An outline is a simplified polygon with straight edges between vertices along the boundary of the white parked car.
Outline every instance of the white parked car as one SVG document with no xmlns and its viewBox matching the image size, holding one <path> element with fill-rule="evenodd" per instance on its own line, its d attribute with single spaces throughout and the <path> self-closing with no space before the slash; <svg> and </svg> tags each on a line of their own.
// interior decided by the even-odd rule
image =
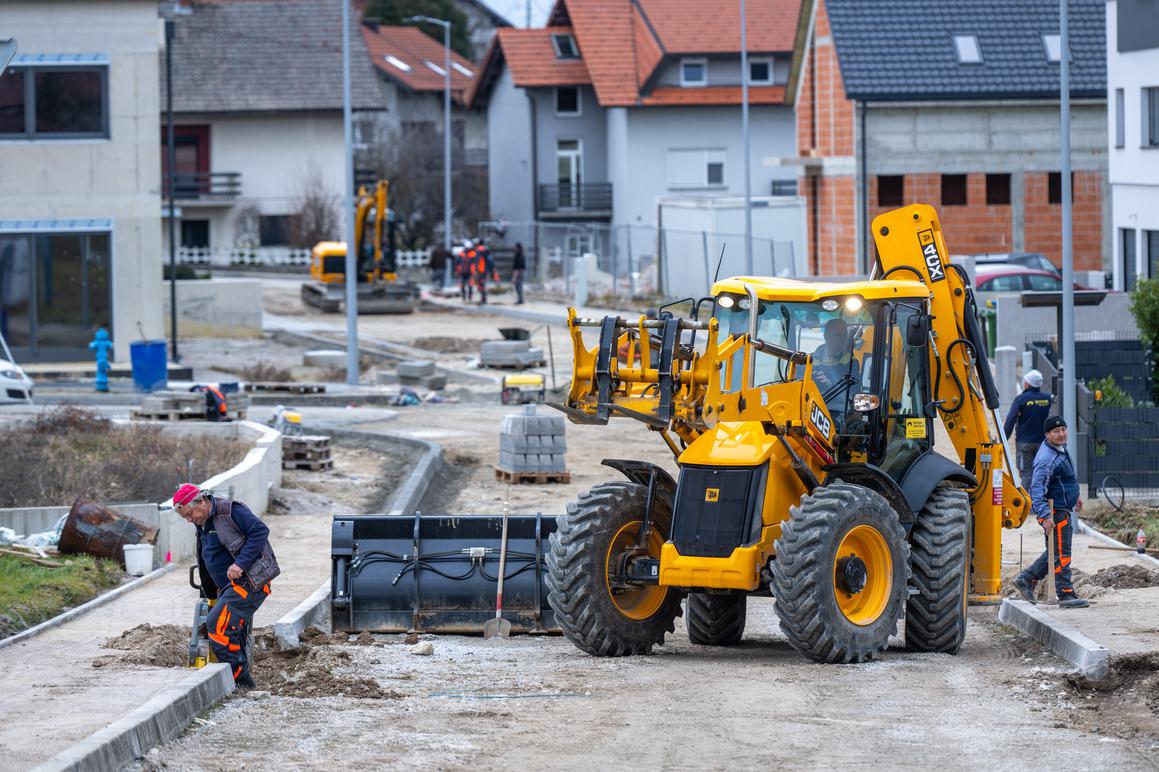
<svg viewBox="0 0 1159 772">
<path fill-rule="evenodd" d="M 17 364 L 0 358 L 0 404 L 13 403 L 24 403 L 32 396 L 33 386 L 33 381 Z"/>
</svg>

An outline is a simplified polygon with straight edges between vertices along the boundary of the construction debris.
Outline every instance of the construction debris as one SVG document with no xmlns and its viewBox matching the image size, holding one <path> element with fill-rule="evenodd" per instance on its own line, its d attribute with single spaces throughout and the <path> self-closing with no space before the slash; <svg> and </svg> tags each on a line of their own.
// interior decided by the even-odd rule
<svg viewBox="0 0 1159 772">
<path fill-rule="evenodd" d="M 157 528 L 122 514 L 83 497 L 78 497 L 73 504 L 62 528 L 59 543 L 60 552 L 66 554 L 87 554 L 115 561 L 124 566 L 123 546 L 127 544 L 155 544 L 159 532 Z"/>
</svg>

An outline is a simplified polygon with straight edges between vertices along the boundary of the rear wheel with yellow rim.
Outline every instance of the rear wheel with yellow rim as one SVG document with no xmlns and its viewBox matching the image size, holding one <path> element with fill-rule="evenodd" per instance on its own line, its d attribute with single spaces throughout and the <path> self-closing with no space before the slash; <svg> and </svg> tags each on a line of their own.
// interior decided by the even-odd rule
<svg viewBox="0 0 1159 772">
<path fill-rule="evenodd" d="M 897 514 L 880 494 L 856 484 L 837 482 L 817 488 L 793 507 L 775 547 L 771 586 L 782 631 L 792 646 L 814 660 L 828 662 L 860 662 L 870 659 L 885 648 L 903 613 L 909 578 L 909 547 Z"/>
<path fill-rule="evenodd" d="M 595 486 L 568 505 L 566 514 L 557 519 L 557 531 L 550 536 L 547 556 L 549 601 L 562 632 L 580 649 L 596 656 L 618 656 L 649 653 L 653 645 L 663 644 L 666 633 L 674 631 L 674 620 L 681 612 L 682 593 L 664 586 L 626 583 L 621 575 L 624 556 L 637 550 L 646 500 L 646 486 L 628 482 L 611 482 Z M 641 556 L 657 558 L 671 528 L 671 501 L 658 492 L 653 506 L 650 535 Z"/>
</svg>

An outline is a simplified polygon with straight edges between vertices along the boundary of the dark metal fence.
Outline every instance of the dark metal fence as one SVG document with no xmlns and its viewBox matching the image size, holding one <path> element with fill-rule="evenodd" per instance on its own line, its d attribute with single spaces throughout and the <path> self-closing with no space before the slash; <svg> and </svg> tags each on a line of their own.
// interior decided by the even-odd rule
<svg viewBox="0 0 1159 772">
<path fill-rule="evenodd" d="M 1159 407 L 1114 408 L 1094 407 L 1090 426 L 1088 454 L 1088 484 L 1093 498 L 1105 484 L 1112 495 L 1118 495 L 1119 487 L 1127 500 L 1159 500 Z"/>
</svg>

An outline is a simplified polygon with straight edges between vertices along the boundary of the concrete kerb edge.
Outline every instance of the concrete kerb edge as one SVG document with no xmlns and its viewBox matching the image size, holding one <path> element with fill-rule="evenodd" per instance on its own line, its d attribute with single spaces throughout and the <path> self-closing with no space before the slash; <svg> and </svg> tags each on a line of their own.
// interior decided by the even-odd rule
<svg viewBox="0 0 1159 772">
<path fill-rule="evenodd" d="M 296 607 L 274 623 L 274 633 L 278 648 L 283 651 L 296 648 L 300 645 L 299 636 L 308 626 L 324 623 L 328 611 L 331 591 L 331 583 L 329 579 Z"/>
<path fill-rule="evenodd" d="M 319 426 L 317 431 L 327 433 L 333 437 L 377 441 L 391 441 L 420 449 L 422 454 L 405 482 L 401 485 L 387 509 L 389 515 L 411 515 L 418 507 L 431 481 L 441 465 L 443 456 L 442 447 L 437 443 L 425 440 L 397 435 L 345 429 L 335 429 Z"/>
<path fill-rule="evenodd" d="M 235 689 L 233 680 L 227 664 L 211 664 L 196 671 L 180 682 L 161 691 L 146 703 L 35 768 L 36 772 L 63 770 L 77 771 L 118 769 L 144 755 L 153 747 L 176 738 L 198 715 L 219 702 Z"/>
<path fill-rule="evenodd" d="M 1078 522 L 1078 529 L 1079 533 L 1091 536 L 1111 546 L 1123 547 L 1126 550 L 1130 550 L 1130 554 L 1159 568 L 1159 560 L 1152 556 L 1139 553 L 1126 545 L 1088 525 L 1080 519 Z"/>
<path fill-rule="evenodd" d="M 1105 678 L 1109 671 L 1111 653 L 1109 649 L 1087 637 L 1077 630 L 1055 619 L 1026 601 L 1007 598 L 1003 600 L 998 612 L 998 620 L 1043 643 L 1056 654 L 1077 668 L 1088 678 L 1096 681 Z"/>
<path fill-rule="evenodd" d="M 0 641 L 0 649 L 28 639 L 104 605 L 129 592 L 163 575 L 176 568 L 178 564 L 168 564 L 134 580 L 120 586 L 83 604 Z"/>
</svg>

